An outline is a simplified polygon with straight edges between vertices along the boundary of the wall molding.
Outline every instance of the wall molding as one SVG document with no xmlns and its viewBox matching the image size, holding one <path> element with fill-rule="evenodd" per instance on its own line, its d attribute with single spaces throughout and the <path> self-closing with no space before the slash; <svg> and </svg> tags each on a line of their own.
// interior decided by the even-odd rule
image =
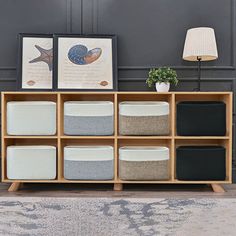
<svg viewBox="0 0 236 236">
<path fill-rule="evenodd" d="M 234 83 L 234 82 L 236 79 L 236 78 L 214 78 L 208 77 L 210 78 L 203 78 L 202 77 L 201 82 L 223 82 L 227 81 L 232 82 L 233 85 Z M 138 78 L 132 77 L 134 78 L 129 77 L 125 78 L 126 77 L 121 77 L 123 78 L 119 78 L 119 81 L 125 82 L 129 82 L 133 81 L 131 82 L 140 81 L 144 81 L 148 78 L 142 77 Z M 196 78 L 191 78 L 185 77 L 187 78 L 178 78 L 178 80 L 186 82 L 194 82 L 199 80 Z M 233 87 L 232 88 L 233 90 Z"/>
<path fill-rule="evenodd" d="M 232 0 L 230 1 L 231 13 L 231 28 L 230 26 L 231 32 L 230 31 L 231 37 L 231 43 L 230 41 L 231 47 L 231 63 L 230 65 L 220 66 L 202 66 L 202 70 L 235 70 L 236 68 L 236 62 L 235 64 L 236 59 L 235 50 L 236 50 L 235 46 L 236 42 L 235 43 L 236 37 L 236 22 L 235 24 L 236 18 L 236 13 L 235 15 L 236 7 L 236 0 Z M 92 32 L 93 34 L 97 34 L 99 30 L 99 0 L 90 0 L 92 1 L 91 8 L 92 20 L 91 25 L 92 23 Z M 73 29 L 73 6 L 74 0 L 65 0 L 66 2 L 66 32 L 68 33 L 72 33 Z M 148 65 L 138 66 L 119 66 L 118 69 L 121 70 L 150 70 L 148 69 L 159 67 L 164 65 L 160 65 L 156 64 L 158 65 L 151 65 L 153 66 Z M 89 1 L 87 0 L 79 0 L 80 9 L 77 9 L 80 11 L 81 19 L 81 33 L 85 32 L 84 31 L 84 14 L 83 9 L 84 1 Z M 196 70 L 197 66 L 175 65 L 168 65 L 172 68 L 178 70 Z M 0 70 L 17 70 L 16 66 L 0 66 Z"/>
<path fill-rule="evenodd" d="M 162 66 L 164 65 L 156 65 L 154 66 L 118 66 L 118 69 L 121 70 L 148 70 L 153 68 L 157 68 Z M 201 70 L 235 70 L 236 68 L 236 67 L 232 66 L 203 66 L 202 65 Z M 169 65 L 165 65 L 172 68 L 176 70 L 196 70 L 198 68 L 196 64 L 196 66 L 181 66 Z"/>
<path fill-rule="evenodd" d="M 158 65 L 154 66 L 118 66 L 118 70 L 149 70 L 153 68 L 157 68 L 163 66 L 161 65 Z M 236 68 L 229 66 L 203 66 L 202 65 L 201 70 L 235 70 Z M 181 66 L 169 65 L 165 65 L 172 68 L 176 70 L 195 70 L 199 67 L 195 66 Z M 5 67 L 0 67 L 0 71 L 3 70 L 15 70 L 18 68 L 14 66 L 7 66 Z"/>
<path fill-rule="evenodd" d="M 66 0 L 67 9 L 66 10 L 66 26 L 67 24 L 66 28 L 66 32 L 68 33 L 71 33 L 72 31 L 72 0 Z"/>
<path fill-rule="evenodd" d="M 16 70 L 17 69 L 16 66 L 2 66 L 1 68 L 0 66 L 0 70 Z"/>
<path fill-rule="evenodd" d="M 72 31 L 72 1 L 74 0 L 65 0 L 66 4 L 66 31 L 67 33 L 71 33 Z M 0 66 L 0 70 L 15 70 L 18 68 L 15 66 Z"/>
<path fill-rule="evenodd" d="M 201 83 L 208 82 L 227 82 L 227 81 L 232 83 L 232 91 L 236 91 L 236 78 L 202 78 L 201 81 Z M 146 81 L 147 78 L 143 77 L 137 78 L 139 77 L 121 77 L 123 78 L 118 78 L 118 81 L 121 82 L 139 82 Z M 185 77 L 187 78 L 178 78 L 179 81 L 184 82 L 196 82 L 199 80 L 196 78 L 191 78 Z M 11 78 L 4 77 L 0 78 L 0 82 L 5 81 L 17 81 L 17 78 Z M 236 94 L 235 95 L 236 97 Z"/>
<path fill-rule="evenodd" d="M 231 12 L 230 21 L 231 26 L 230 28 L 231 40 L 230 45 L 231 43 L 231 56 L 230 54 L 231 61 L 230 65 L 217 66 L 202 66 L 203 71 L 204 70 L 234 70 L 236 69 L 235 58 L 236 57 L 235 52 L 235 46 L 236 42 L 235 41 L 236 27 L 235 23 L 236 19 L 236 13 L 235 15 L 236 7 L 235 0 L 231 0 L 230 3 Z M 98 34 L 99 32 L 99 3 L 98 5 L 99 0 L 92 0 L 92 10 L 91 12 L 93 16 L 92 23 L 92 33 L 94 34 Z M 154 65 L 152 66 L 145 65 L 141 66 L 119 66 L 118 69 L 123 70 L 148 70 L 148 69 L 162 66 L 164 65 Z M 195 66 L 177 65 L 173 65 L 169 67 L 171 67 L 177 70 L 190 70 L 198 68 Z"/>
<path fill-rule="evenodd" d="M 18 80 L 15 78 L 0 78 L 0 83 L 3 82 L 15 82 Z"/>
</svg>

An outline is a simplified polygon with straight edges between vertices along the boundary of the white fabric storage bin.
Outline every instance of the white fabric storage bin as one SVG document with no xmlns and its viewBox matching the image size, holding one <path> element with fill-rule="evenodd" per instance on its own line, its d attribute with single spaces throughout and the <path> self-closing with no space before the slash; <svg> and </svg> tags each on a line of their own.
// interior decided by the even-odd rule
<svg viewBox="0 0 236 236">
<path fill-rule="evenodd" d="M 7 178 L 10 179 L 40 180 L 48 180 L 56 178 L 56 147 L 52 146 L 42 146 L 7 146 Z"/>
<path fill-rule="evenodd" d="M 110 180 L 114 178 L 114 152 L 112 146 L 66 146 L 64 149 L 64 175 L 65 179 L 69 179 L 74 180 L 72 179 L 91 180 Z"/>
<path fill-rule="evenodd" d="M 7 103 L 7 134 L 10 135 L 56 135 L 56 103 L 49 101 L 13 101 Z"/>
<path fill-rule="evenodd" d="M 69 101 L 64 103 L 64 133 L 67 135 L 113 135 L 114 131 L 114 113 L 113 102 L 107 101 Z"/>
<path fill-rule="evenodd" d="M 126 146 L 119 149 L 119 175 L 120 179 L 125 180 L 165 180 L 169 179 L 169 148 L 161 146 L 145 146 L 141 147 L 135 146 Z"/>
<path fill-rule="evenodd" d="M 119 133 L 122 135 L 169 135 L 169 103 L 161 101 L 129 101 L 127 102 L 123 102 L 119 103 Z"/>
</svg>

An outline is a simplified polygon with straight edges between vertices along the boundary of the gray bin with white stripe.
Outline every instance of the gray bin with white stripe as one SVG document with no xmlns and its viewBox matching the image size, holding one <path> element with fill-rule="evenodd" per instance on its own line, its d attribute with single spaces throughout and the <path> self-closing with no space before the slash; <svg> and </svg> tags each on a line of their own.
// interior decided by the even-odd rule
<svg viewBox="0 0 236 236">
<path fill-rule="evenodd" d="M 98 135 L 102 135 L 106 136 L 113 135 L 114 131 L 114 113 L 113 102 L 107 101 L 69 101 L 64 103 L 64 134 L 69 135 L 90 135 L 94 136 Z"/>
<path fill-rule="evenodd" d="M 114 177 L 114 152 L 112 146 L 66 146 L 64 149 L 64 178 L 70 180 L 112 180 Z"/>
</svg>

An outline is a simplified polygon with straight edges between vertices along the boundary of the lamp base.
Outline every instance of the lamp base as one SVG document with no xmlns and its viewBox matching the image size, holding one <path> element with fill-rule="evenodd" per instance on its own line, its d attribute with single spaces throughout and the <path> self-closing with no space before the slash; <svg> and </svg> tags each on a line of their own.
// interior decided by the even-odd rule
<svg viewBox="0 0 236 236">
<path fill-rule="evenodd" d="M 195 88 L 191 91 L 198 92 L 200 92 L 200 89 L 199 88 Z"/>
<path fill-rule="evenodd" d="M 201 57 L 197 57 L 198 63 L 198 86 L 195 90 L 194 88 L 194 91 L 201 91 Z"/>
</svg>

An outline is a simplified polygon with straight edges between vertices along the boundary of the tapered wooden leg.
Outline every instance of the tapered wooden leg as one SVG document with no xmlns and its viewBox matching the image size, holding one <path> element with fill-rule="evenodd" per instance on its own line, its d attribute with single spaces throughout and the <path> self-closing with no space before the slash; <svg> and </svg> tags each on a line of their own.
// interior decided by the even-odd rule
<svg viewBox="0 0 236 236">
<path fill-rule="evenodd" d="M 15 182 L 13 183 L 12 183 L 8 190 L 9 192 L 13 192 L 17 191 L 20 187 L 21 186 L 21 182 Z"/>
<path fill-rule="evenodd" d="M 224 193 L 225 191 L 223 187 L 219 184 L 211 184 L 211 186 L 214 192 L 217 193 Z"/>
<path fill-rule="evenodd" d="M 123 184 L 119 183 L 115 183 L 114 186 L 114 191 L 122 191 L 123 189 Z"/>
</svg>

